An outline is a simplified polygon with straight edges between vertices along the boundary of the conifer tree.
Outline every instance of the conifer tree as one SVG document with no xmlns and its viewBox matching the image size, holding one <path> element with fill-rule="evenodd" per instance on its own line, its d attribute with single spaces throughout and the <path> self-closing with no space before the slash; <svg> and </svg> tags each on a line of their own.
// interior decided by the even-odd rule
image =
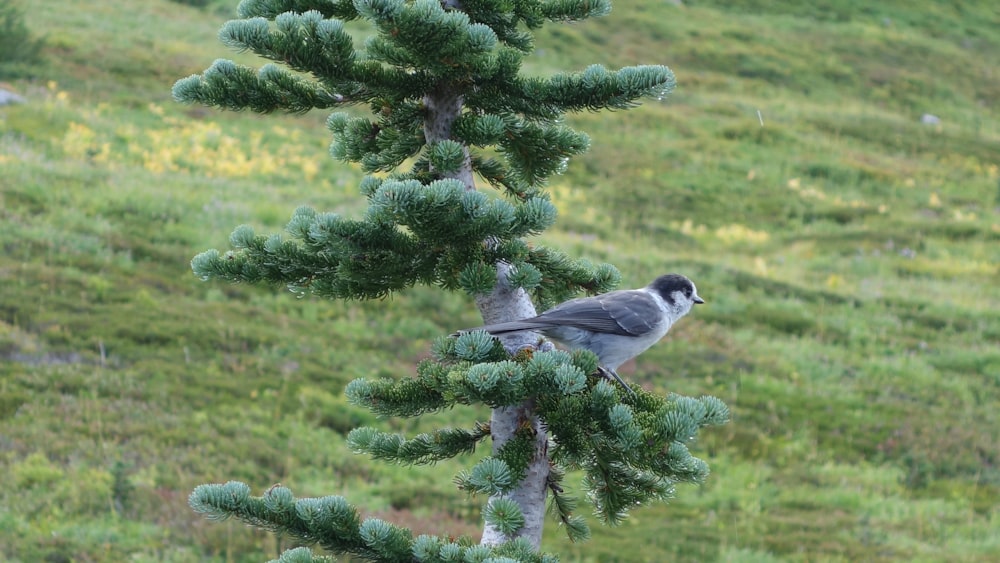
<svg viewBox="0 0 1000 563">
<path fill-rule="evenodd" d="M 554 223 L 557 211 L 544 191 L 545 180 L 589 147 L 589 137 L 562 124 L 565 112 L 631 108 L 645 97 L 663 97 L 674 87 L 674 75 L 665 66 L 639 66 L 610 70 L 598 65 L 546 78 L 525 77 L 519 68 L 533 48 L 531 31 L 549 22 L 573 22 L 608 13 L 609 0 L 242 0 L 236 18 L 219 31 L 222 43 L 275 61 L 255 70 L 224 59 L 173 86 L 175 100 L 234 110 L 302 112 L 360 106 L 371 109 L 368 118 L 336 111 L 328 119 L 334 158 L 361 164 L 368 175 L 359 187 L 369 206 L 359 219 L 299 207 L 282 235 L 261 235 L 242 225 L 230 236 L 231 251 L 209 250 L 192 259 L 193 270 L 199 278 L 283 285 L 295 292 L 336 299 L 377 299 L 421 283 L 472 295 L 486 324 L 524 318 L 582 291 L 596 294 L 614 288 L 620 277 L 614 266 L 576 260 L 552 248 L 529 245 L 524 237 L 540 234 Z M 256 498 L 243 483 L 199 486 L 191 495 L 192 508 L 212 518 L 233 518 L 342 553 L 376 561 L 555 561 L 539 551 L 546 500 L 550 496 L 554 515 L 574 541 L 587 538 L 590 530 L 561 484 L 569 469 L 583 472 L 583 486 L 599 520 L 616 525 L 636 506 L 671 496 L 675 483 L 704 481 L 709 468 L 686 447 L 700 427 L 726 422 L 729 410 L 719 399 L 627 393 L 596 375 L 597 359 L 591 352 L 561 352 L 529 333 L 505 336 L 501 342 L 480 331 L 435 341 L 432 359 L 419 364 L 413 377 L 353 380 L 345 390 L 350 400 L 383 416 L 414 417 L 462 404 L 481 405 L 491 418 L 464 429 L 446 428 L 408 438 L 366 427 L 353 430 L 347 438 L 352 450 L 392 463 L 428 464 L 470 452 L 490 437 L 492 452 L 454 480 L 461 490 L 486 496 L 482 542 L 420 535 L 378 519 L 361 520 L 356 508 L 342 497 L 297 498 L 280 485 Z M 375 32 L 359 50 L 343 26 L 352 19 L 367 22 Z M 307 548 L 285 551 L 279 561 L 317 561 Z M 489 197 L 476 185 L 477 176 L 503 197 Z"/>
</svg>

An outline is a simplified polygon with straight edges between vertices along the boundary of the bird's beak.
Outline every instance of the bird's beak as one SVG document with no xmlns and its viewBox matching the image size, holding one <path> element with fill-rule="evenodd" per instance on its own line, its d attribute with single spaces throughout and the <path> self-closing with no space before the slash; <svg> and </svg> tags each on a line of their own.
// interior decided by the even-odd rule
<svg viewBox="0 0 1000 563">
<path fill-rule="evenodd" d="M 693 298 L 694 303 L 697 304 L 704 304 L 705 302 L 703 299 L 696 295 Z"/>
</svg>

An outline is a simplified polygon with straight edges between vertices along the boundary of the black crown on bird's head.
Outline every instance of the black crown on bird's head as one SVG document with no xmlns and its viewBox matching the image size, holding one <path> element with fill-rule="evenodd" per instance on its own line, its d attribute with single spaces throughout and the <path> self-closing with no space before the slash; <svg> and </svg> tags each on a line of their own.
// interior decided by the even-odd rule
<svg viewBox="0 0 1000 563">
<path fill-rule="evenodd" d="M 664 301 L 672 305 L 675 304 L 673 296 L 674 292 L 680 292 L 689 299 L 696 295 L 696 290 L 693 282 L 685 276 L 677 274 L 667 274 L 657 278 L 648 286 L 654 291 L 658 293 Z M 701 302 L 700 299 L 695 302 Z"/>
</svg>

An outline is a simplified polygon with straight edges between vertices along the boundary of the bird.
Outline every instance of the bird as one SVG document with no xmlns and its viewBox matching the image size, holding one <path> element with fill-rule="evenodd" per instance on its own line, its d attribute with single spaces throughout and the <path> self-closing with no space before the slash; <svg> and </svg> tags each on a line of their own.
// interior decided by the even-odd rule
<svg viewBox="0 0 1000 563">
<path fill-rule="evenodd" d="M 567 300 L 532 318 L 494 324 L 458 331 L 451 336 L 477 331 L 484 331 L 494 336 L 525 331 L 535 331 L 571 350 L 583 349 L 592 351 L 599 359 L 599 370 L 602 375 L 612 377 L 630 393 L 636 394 L 615 371 L 620 365 L 644 352 L 666 335 L 673 324 L 690 312 L 694 305 L 704 303 L 691 279 L 679 274 L 667 274 L 658 277 L 645 287 L 637 289 L 619 290 L 593 296 Z"/>
</svg>

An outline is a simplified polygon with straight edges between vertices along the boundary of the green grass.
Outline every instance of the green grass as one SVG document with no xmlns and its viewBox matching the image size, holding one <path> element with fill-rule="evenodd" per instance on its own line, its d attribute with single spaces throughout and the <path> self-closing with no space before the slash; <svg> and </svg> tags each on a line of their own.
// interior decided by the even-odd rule
<svg viewBox="0 0 1000 563">
<path fill-rule="evenodd" d="M 620 0 L 609 18 L 543 30 L 527 71 L 540 74 L 600 64 L 665 63 L 676 71 L 680 85 L 675 95 L 628 112 L 574 115 L 568 122 L 591 135 L 593 149 L 550 183 L 561 220 L 539 240 L 595 261 L 615 262 L 631 287 L 669 270 L 690 275 L 708 302 L 622 373 L 651 390 L 723 397 L 734 410 L 733 423 L 705 434 L 695 448 L 714 471 L 704 488 L 682 487 L 669 505 L 645 508 L 614 530 L 591 521 L 595 538 L 587 544 L 571 545 L 553 521 L 546 530 L 546 548 L 569 561 L 989 561 L 999 559 L 1000 425 L 1000 144 L 1000 46 L 993 3 L 739 2 L 687 2 L 685 7 Z M 365 511 L 427 533 L 478 534 L 480 501 L 455 492 L 449 476 L 469 461 L 428 468 L 385 467 L 348 452 L 343 437 L 354 425 L 371 423 L 408 433 L 489 416 L 468 408 L 414 421 L 380 420 L 346 403 L 341 390 L 354 377 L 410 375 L 434 338 L 478 321 L 469 299 L 420 288 L 385 301 L 338 303 L 301 299 L 278 289 L 201 283 L 189 273 L 189 258 L 208 247 L 224 247 L 233 226 L 249 222 L 261 232 L 279 231 L 299 204 L 350 215 L 362 212 L 359 170 L 330 160 L 323 115 L 257 117 L 178 106 L 168 97 L 171 83 L 227 55 L 214 33 L 236 6 L 220 0 L 201 10 L 170 2 L 89 3 L 63 0 L 27 14 L 28 26 L 47 36 L 46 63 L 10 85 L 30 103 L 0 109 L 0 467 L 0 559 L 19 561 L 261 561 L 290 544 L 234 523 L 204 522 L 185 505 L 195 485 L 240 478 L 259 493 L 278 481 L 302 496 L 343 494 Z M 939 127 L 920 124 L 923 112 L 941 117 Z"/>
</svg>

